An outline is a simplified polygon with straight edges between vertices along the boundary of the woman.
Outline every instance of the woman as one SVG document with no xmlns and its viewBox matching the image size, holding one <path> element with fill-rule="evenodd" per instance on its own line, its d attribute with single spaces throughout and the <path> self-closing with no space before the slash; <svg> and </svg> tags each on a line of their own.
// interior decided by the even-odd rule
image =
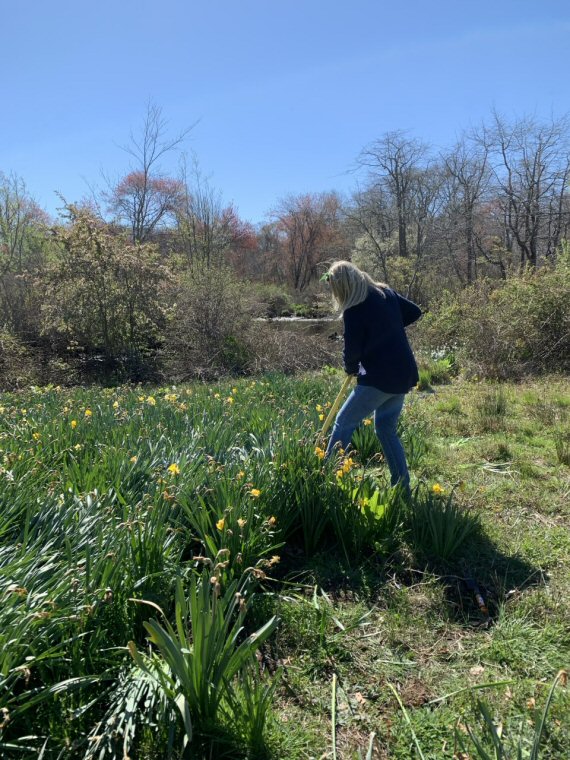
<svg viewBox="0 0 570 760">
<path fill-rule="evenodd" d="M 408 492 L 410 480 L 404 449 L 397 434 L 397 423 L 404 404 L 405 394 L 418 383 L 417 366 L 404 329 L 422 315 L 419 307 L 384 284 L 374 282 L 369 275 L 348 261 L 336 261 L 322 278 L 330 284 L 334 302 L 342 313 L 344 324 L 344 368 L 348 374 L 357 376 L 357 384 L 337 415 L 326 451 L 327 457 L 336 446 L 347 449 L 354 431 L 361 421 L 374 413 L 375 429 L 391 474 L 391 485 L 401 484 Z"/>
</svg>

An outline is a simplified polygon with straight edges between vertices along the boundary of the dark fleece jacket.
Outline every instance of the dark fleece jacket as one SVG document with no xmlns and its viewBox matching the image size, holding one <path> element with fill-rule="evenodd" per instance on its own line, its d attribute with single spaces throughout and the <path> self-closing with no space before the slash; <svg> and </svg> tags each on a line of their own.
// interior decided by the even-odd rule
<svg viewBox="0 0 570 760">
<path fill-rule="evenodd" d="M 418 383 L 417 366 L 404 328 L 421 317 L 421 309 L 414 303 L 389 288 L 379 289 L 371 286 L 369 294 L 364 301 L 344 311 L 344 350 L 343 354 L 345 371 L 349 374 L 358 375 L 358 384 L 373 386 L 387 393 L 406 393 Z"/>
</svg>

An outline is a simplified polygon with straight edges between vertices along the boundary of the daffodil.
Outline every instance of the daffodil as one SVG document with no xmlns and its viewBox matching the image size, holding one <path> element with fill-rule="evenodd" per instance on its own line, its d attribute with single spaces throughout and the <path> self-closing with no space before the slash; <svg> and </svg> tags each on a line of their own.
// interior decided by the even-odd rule
<svg viewBox="0 0 570 760">
<path fill-rule="evenodd" d="M 154 397 L 150 396 L 146 399 L 146 403 L 152 406 L 155 406 L 156 404 L 156 400 Z"/>
<path fill-rule="evenodd" d="M 137 456 L 133 456 L 130 458 L 130 462 L 133 464 L 135 464 L 137 462 L 138 458 Z"/>
<path fill-rule="evenodd" d="M 259 489 L 253 488 L 249 491 L 249 492 L 252 497 L 257 498 L 261 495 L 261 491 Z"/>
<path fill-rule="evenodd" d="M 179 464 L 173 463 L 171 464 L 170 464 L 168 468 L 167 468 L 170 473 L 174 475 L 179 475 L 180 473 L 180 469 L 178 465 Z"/>
<path fill-rule="evenodd" d="M 92 417 L 92 412 L 90 409 L 86 409 L 84 413 L 85 417 L 88 418 Z"/>
<path fill-rule="evenodd" d="M 247 522 L 246 520 L 242 518 L 238 518 L 237 522 L 240 529 L 242 529 L 245 525 Z"/>
<path fill-rule="evenodd" d="M 437 495 L 441 495 L 446 492 L 445 491 L 445 490 L 439 483 L 435 483 L 432 487 L 432 489 L 433 493 Z"/>
<path fill-rule="evenodd" d="M 70 423 L 72 429 L 75 429 L 77 426 L 77 420 L 73 419 Z"/>
<path fill-rule="evenodd" d="M 314 451 L 314 452 L 318 458 L 322 460 L 325 456 L 325 452 L 322 448 L 317 446 Z"/>
<path fill-rule="evenodd" d="M 216 522 L 216 528 L 220 531 L 222 531 L 224 528 L 225 524 L 225 520 L 226 519 L 222 518 Z"/>
</svg>

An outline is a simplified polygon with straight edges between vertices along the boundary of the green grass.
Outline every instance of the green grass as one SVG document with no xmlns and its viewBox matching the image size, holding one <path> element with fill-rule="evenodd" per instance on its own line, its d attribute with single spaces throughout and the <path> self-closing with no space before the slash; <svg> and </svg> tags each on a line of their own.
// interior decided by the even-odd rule
<svg viewBox="0 0 570 760">
<path fill-rule="evenodd" d="M 453 382 L 410 395 L 400 428 L 413 473 L 414 499 L 410 506 L 391 490 L 371 424 L 354 435 L 355 454 L 323 463 L 316 446 L 321 415 L 337 393 L 340 378 L 333 371 L 306 378 L 271 377 L 178 388 L 36 389 L 0 396 L 0 755 L 8 757 L 79 758 L 196 758 L 304 759 L 328 756 L 342 758 L 450 758 L 461 751 L 475 758 L 496 750 L 493 728 L 501 724 L 504 752 L 529 757 L 545 707 L 549 706 L 536 757 L 565 759 L 570 741 L 570 694 L 556 674 L 570 664 L 570 514 L 566 430 L 570 398 L 565 381 L 553 379 L 517 386 Z"/>
</svg>

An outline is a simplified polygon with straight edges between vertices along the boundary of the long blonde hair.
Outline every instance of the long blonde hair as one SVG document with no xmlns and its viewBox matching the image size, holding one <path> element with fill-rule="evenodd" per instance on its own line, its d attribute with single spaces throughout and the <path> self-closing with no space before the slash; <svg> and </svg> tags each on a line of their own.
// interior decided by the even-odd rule
<svg viewBox="0 0 570 760">
<path fill-rule="evenodd" d="M 385 297 L 383 289 L 389 287 L 384 283 L 376 282 L 366 273 L 350 262 L 341 260 L 333 263 L 324 277 L 331 287 L 334 305 L 342 314 L 349 308 L 364 301 L 372 288 L 376 289 Z"/>
</svg>

